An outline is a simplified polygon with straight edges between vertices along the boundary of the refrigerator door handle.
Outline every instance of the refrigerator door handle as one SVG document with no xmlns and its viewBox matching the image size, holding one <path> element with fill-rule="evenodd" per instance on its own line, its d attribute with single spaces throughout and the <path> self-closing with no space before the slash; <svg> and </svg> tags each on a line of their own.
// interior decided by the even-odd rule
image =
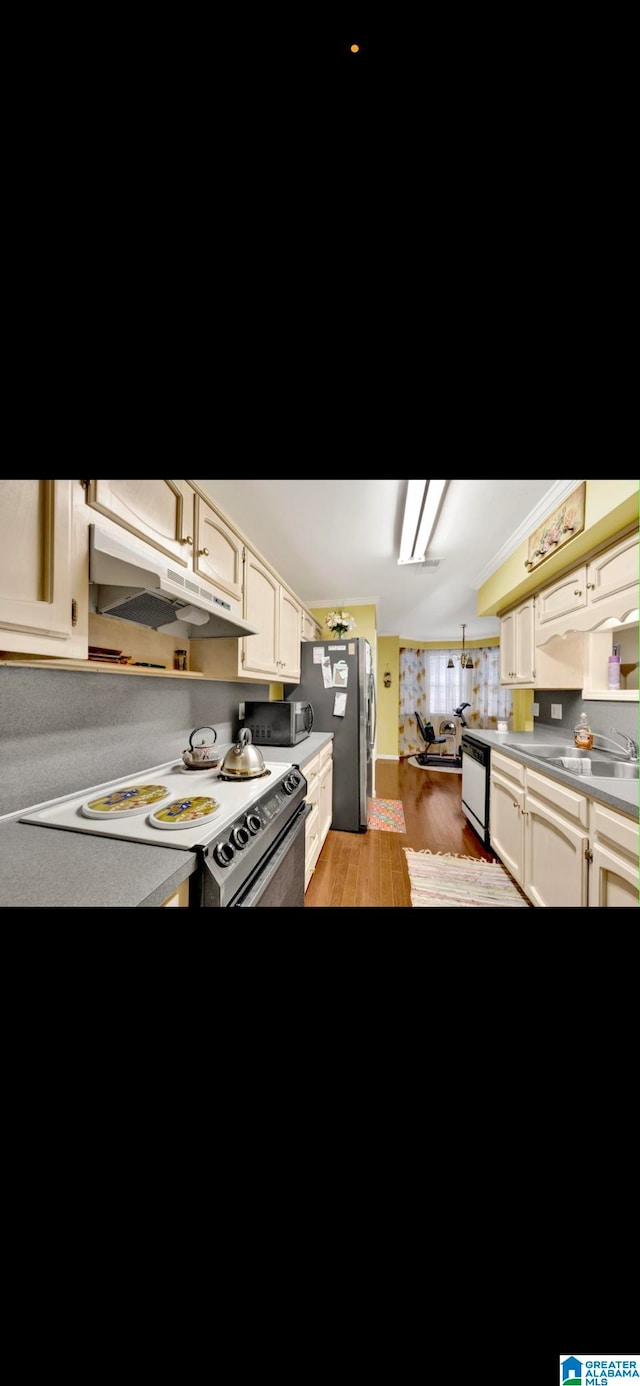
<svg viewBox="0 0 640 1386">
<path fill-rule="evenodd" d="M 377 728 L 377 707 L 375 685 L 375 680 L 373 676 L 373 672 L 370 673 L 370 714 L 369 725 L 370 739 L 369 743 L 372 750 L 375 744 Z"/>
</svg>

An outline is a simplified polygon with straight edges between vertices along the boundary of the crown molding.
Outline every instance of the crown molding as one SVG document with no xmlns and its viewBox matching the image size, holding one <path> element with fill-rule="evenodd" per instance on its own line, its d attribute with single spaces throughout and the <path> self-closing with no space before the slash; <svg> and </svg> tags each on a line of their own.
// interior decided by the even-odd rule
<svg viewBox="0 0 640 1386">
<path fill-rule="evenodd" d="M 380 596 L 367 596 L 365 597 L 350 597 L 339 601 L 335 598 L 317 599 L 310 598 L 304 603 L 308 607 L 312 607 L 317 608 L 326 606 L 328 610 L 333 609 L 339 605 L 344 609 L 354 606 L 376 606 L 380 599 Z"/>
<path fill-rule="evenodd" d="M 483 568 L 475 579 L 474 588 L 479 589 L 516 550 L 567 496 L 581 484 L 581 480 L 558 480 L 530 512 L 494 556 Z"/>
</svg>

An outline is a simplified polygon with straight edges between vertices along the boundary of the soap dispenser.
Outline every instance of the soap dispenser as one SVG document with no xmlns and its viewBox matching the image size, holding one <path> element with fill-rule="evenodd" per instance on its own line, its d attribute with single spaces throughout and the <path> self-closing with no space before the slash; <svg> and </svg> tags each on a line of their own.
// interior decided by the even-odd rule
<svg viewBox="0 0 640 1386">
<path fill-rule="evenodd" d="M 586 711 L 584 709 L 580 715 L 579 720 L 575 728 L 574 735 L 575 746 L 580 749 L 589 750 L 592 748 L 594 736 L 589 725 Z"/>
</svg>

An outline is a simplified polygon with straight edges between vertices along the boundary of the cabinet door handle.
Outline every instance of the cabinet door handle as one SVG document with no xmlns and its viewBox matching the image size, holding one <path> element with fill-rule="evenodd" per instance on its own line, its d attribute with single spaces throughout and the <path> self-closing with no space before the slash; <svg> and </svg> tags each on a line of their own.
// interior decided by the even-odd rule
<svg viewBox="0 0 640 1386">
<path fill-rule="evenodd" d="M 193 542 L 192 536 L 187 536 L 180 539 L 179 542 L 182 544 L 187 544 L 191 545 Z"/>
<path fill-rule="evenodd" d="M 575 589 L 574 591 L 574 595 L 578 596 L 582 595 L 582 590 L 580 589 Z"/>
<path fill-rule="evenodd" d="M 207 547 L 200 549 L 197 552 L 198 556 L 199 555 L 209 556 L 209 551 Z"/>
<path fill-rule="evenodd" d="M 589 582 L 586 585 L 587 589 L 594 589 L 595 587 L 595 583 Z"/>
</svg>

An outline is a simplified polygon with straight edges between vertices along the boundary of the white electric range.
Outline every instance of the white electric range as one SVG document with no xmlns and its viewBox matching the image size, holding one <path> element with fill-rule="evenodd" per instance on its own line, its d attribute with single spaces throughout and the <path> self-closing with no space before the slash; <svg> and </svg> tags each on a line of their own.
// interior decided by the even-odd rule
<svg viewBox="0 0 640 1386">
<path fill-rule="evenodd" d="M 149 768 L 43 804 L 21 815 L 19 822 L 196 852 L 202 869 L 190 883 L 190 904 L 213 906 L 304 904 L 304 824 L 308 811 L 304 801 L 307 790 L 305 777 L 296 765 L 265 761 L 263 774 L 250 778 L 225 778 L 218 769 L 189 770 L 179 761 Z"/>
</svg>

